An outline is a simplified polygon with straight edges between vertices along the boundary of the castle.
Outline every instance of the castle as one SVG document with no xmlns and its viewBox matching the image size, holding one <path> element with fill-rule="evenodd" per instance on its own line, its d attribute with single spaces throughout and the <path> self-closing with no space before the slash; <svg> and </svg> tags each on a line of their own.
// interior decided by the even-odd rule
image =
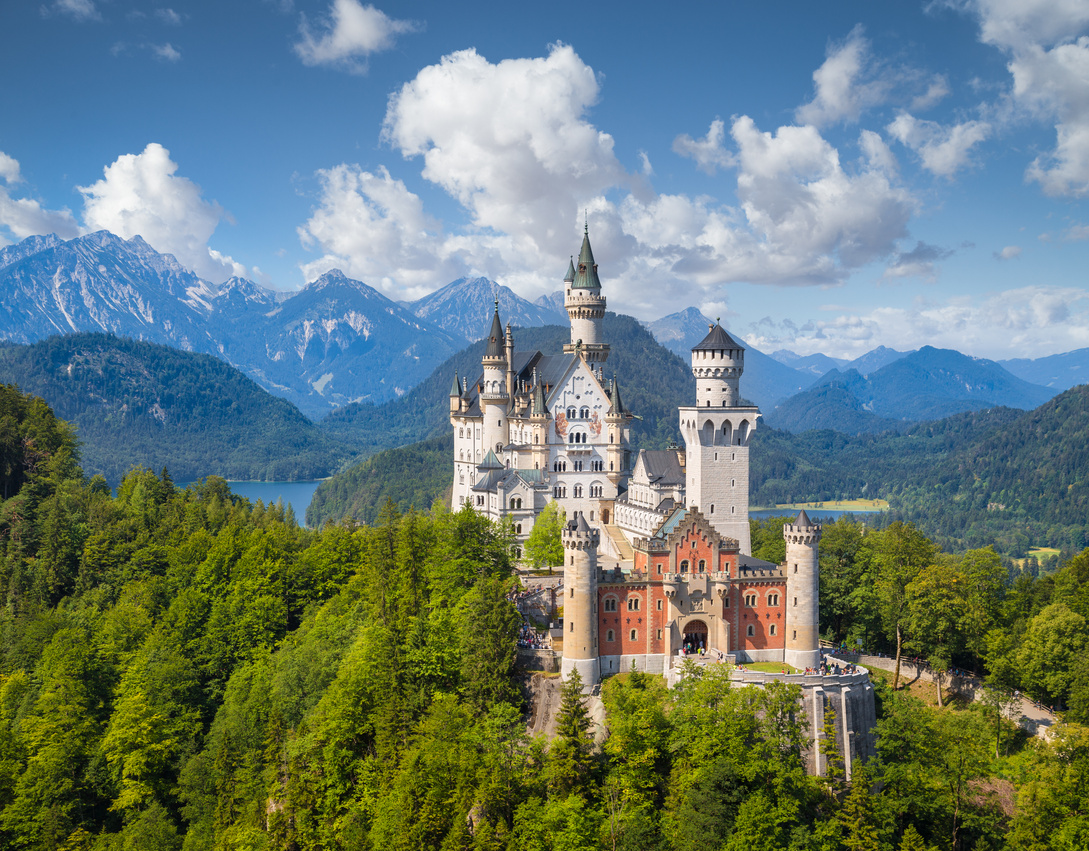
<svg viewBox="0 0 1089 851">
<path fill-rule="evenodd" d="M 577 669 L 584 683 L 630 668 L 666 674 L 682 651 L 720 654 L 737 662 L 779 661 L 803 670 L 818 666 L 818 545 L 822 529 L 803 512 L 785 529 L 786 561 L 780 566 L 752 558 L 748 514 L 749 444 L 760 410 L 744 402 L 740 392 L 745 350 L 717 323 L 691 353 L 697 391 L 692 405 L 678 409 L 685 449 L 640 450 L 632 464 L 629 429 L 634 415 L 624 407 L 617 375 L 605 376 L 609 347 L 601 335 L 606 302 L 586 229 L 577 263 L 572 259 L 563 282 L 564 303 L 571 322 L 571 340 L 559 355 L 515 351 L 512 329 L 501 324 L 497 302 L 477 383 L 456 376 L 450 389 L 450 419 L 454 434 L 453 507 L 467 504 L 491 518 L 510 517 L 518 541 L 524 543 L 543 508 L 553 500 L 564 510 L 563 677 Z"/>
</svg>

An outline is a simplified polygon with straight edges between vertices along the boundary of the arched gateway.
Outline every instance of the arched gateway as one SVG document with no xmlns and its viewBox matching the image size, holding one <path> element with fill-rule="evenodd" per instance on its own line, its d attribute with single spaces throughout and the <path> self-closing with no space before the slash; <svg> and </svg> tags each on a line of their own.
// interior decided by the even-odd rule
<svg viewBox="0 0 1089 851">
<path fill-rule="evenodd" d="M 706 650 L 710 649 L 708 638 L 708 628 L 705 622 L 701 620 L 693 620 L 684 626 L 682 642 L 682 647 L 686 653 L 697 653 L 702 648 Z"/>
</svg>

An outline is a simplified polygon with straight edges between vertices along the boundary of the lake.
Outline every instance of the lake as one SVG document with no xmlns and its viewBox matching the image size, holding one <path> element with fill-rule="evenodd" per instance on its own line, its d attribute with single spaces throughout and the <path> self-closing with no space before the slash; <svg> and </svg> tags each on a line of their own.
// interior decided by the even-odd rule
<svg viewBox="0 0 1089 851">
<path fill-rule="evenodd" d="M 282 500 L 285 506 L 290 505 L 300 525 L 304 524 L 305 513 L 321 480 L 288 482 L 284 481 L 227 481 L 232 492 L 253 502 L 260 500 L 267 505 Z M 176 483 L 179 488 L 186 488 L 190 482 Z"/>
</svg>

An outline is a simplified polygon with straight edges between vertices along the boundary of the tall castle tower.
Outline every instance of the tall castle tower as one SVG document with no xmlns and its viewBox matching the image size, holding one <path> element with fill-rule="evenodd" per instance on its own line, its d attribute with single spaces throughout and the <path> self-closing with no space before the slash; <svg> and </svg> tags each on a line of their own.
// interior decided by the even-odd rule
<svg viewBox="0 0 1089 851">
<path fill-rule="evenodd" d="M 587 225 L 584 231 L 584 236 L 577 267 L 571 263 L 564 281 L 564 304 L 571 321 L 571 342 L 563 347 L 565 353 L 579 352 L 584 360 L 590 363 L 605 363 L 609 353 L 609 346 L 603 342 L 601 326 L 606 307 L 606 298 L 602 295 L 597 265 L 594 260 L 590 244 Z"/>
<path fill-rule="evenodd" d="M 600 542 L 600 532 L 588 525 L 583 514 L 579 513 L 576 519 L 569 522 L 562 532 L 565 561 L 564 566 L 564 623 L 563 656 L 561 674 L 565 681 L 576 668 L 584 684 L 591 685 L 600 680 L 600 667 L 597 631 L 597 552 Z"/>
<path fill-rule="evenodd" d="M 495 310 L 485 353 L 482 359 L 483 371 L 483 390 L 479 397 L 483 419 L 483 454 L 494 450 L 498 455 L 509 442 L 508 416 L 510 400 L 508 388 L 509 382 L 508 343 L 499 317 L 498 302 L 496 297 Z"/>
<path fill-rule="evenodd" d="M 783 527 L 786 546 L 785 564 L 787 575 L 786 626 L 784 662 L 800 669 L 817 667 L 820 661 L 819 640 L 819 570 L 818 547 L 823 527 L 812 522 L 803 509 L 793 523 Z"/>
<path fill-rule="evenodd" d="M 744 349 L 727 334 L 720 324 L 715 324 L 704 339 L 692 349 L 692 371 L 696 379 L 696 405 L 679 409 L 681 432 L 686 445 L 685 475 L 687 504 L 700 510 L 720 534 L 738 540 L 741 553 L 752 554 L 748 515 L 749 495 L 749 439 L 757 423 L 759 408 L 741 405 L 739 382 L 744 366 Z"/>
</svg>

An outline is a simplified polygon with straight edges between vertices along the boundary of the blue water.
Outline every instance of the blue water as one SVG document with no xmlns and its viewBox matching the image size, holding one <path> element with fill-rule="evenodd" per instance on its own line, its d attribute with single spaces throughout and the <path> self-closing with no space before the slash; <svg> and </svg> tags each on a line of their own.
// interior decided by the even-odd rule
<svg viewBox="0 0 1089 851">
<path fill-rule="evenodd" d="M 305 513 L 321 480 L 292 482 L 280 481 L 227 481 L 232 492 L 253 502 L 260 500 L 267 505 L 282 500 L 285 506 L 291 505 L 297 520 L 300 524 L 304 523 Z M 180 488 L 188 487 L 189 482 L 175 483 Z"/>
</svg>

